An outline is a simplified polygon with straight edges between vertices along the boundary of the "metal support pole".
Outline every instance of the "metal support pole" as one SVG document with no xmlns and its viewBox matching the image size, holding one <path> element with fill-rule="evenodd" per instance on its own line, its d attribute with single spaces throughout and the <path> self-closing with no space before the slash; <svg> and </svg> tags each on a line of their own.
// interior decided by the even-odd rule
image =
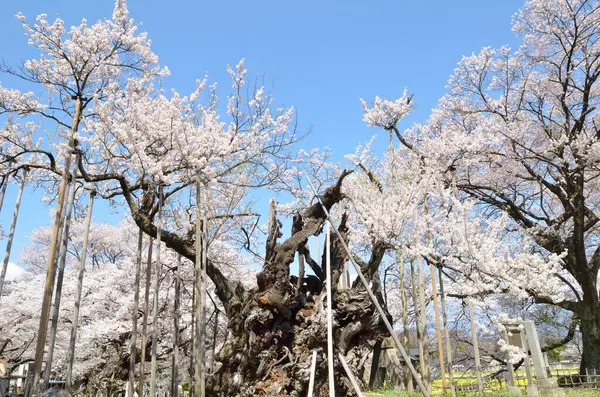
<svg viewBox="0 0 600 397">
<path fill-rule="evenodd" d="M 429 397 L 429 394 L 427 390 L 410 360 L 410 358 L 407 354 L 380 304 L 369 287 L 369 284 L 355 260 L 345 241 L 337 229 L 334 226 L 333 229 L 337 236 L 340 242 L 350 259 L 360 280 L 378 312 L 382 320 L 386 326 L 403 358 L 407 364 L 421 391 L 425 397 Z M 307 178 L 309 183 L 324 212 L 327 221 L 332 225 L 334 225 L 330 218 L 329 213 L 318 195 L 311 181 Z"/>
<path fill-rule="evenodd" d="M 76 295 L 75 306 L 72 321 L 69 347 L 68 354 L 68 362 L 66 378 L 66 385 L 68 391 L 72 384 L 72 376 L 75 353 L 76 339 L 82 292 L 85 269 L 87 249 L 88 244 L 94 198 L 97 192 L 91 191 L 90 195 L 85 224 L 85 228 L 81 255 L 79 267 L 77 291 Z"/>
<path fill-rule="evenodd" d="M 0 275 L 0 301 L 2 298 L 3 292 L 3 288 L 11 253 L 12 245 L 17 223 L 21 200 L 23 194 L 24 186 L 28 170 L 26 167 L 23 172 L 20 185 L 15 204 L 11 226 L 8 237 L 5 253 L 2 269 Z M 6 179 L 3 189 L 5 189 L 8 181 Z M 2 192 L 2 197 L 4 194 Z"/>
</svg>

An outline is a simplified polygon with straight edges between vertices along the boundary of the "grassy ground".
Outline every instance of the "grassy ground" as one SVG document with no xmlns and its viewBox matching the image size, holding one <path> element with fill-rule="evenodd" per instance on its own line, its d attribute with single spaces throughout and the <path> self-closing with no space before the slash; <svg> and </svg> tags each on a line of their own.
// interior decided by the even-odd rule
<svg viewBox="0 0 600 397">
<path fill-rule="evenodd" d="M 421 393 L 406 393 L 389 390 L 384 391 L 375 391 L 364 394 L 368 397 L 422 397 Z M 592 390 L 565 389 L 566 397 L 600 397 L 600 389 Z M 520 396 L 520 395 L 511 394 L 505 391 L 497 391 L 499 392 L 486 393 L 485 397 L 511 397 Z M 457 394 L 457 397 L 477 397 L 478 393 L 472 393 L 470 394 Z"/>
</svg>

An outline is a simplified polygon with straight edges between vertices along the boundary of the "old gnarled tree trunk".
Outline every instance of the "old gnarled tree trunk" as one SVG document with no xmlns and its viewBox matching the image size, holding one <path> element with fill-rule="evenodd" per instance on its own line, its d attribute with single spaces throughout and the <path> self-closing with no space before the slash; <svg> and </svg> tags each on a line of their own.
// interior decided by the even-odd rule
<svg viewBox="0 0 600 397">
<path fill-rule="evenodd" d="M 279 243 L 281 223 L 277 220 L 275 207 L 272 202 L 269 223 L 269 232 L 263 269 L 257 276 L 258 288 L 247 290 L 239 283 L 229 280 L 209 261 L 207 268 L 208 275 L 215 284 L 218 297 L 224 305 L 229 322 L 227 340 L 215 357 L 221 365 L 217 372 L 207 378 L 207 396 L 304 396 L 308 388 L 312 350 L 318 353 L 315 391 L 327 388 L 326 337 L 326 297 L 323 285 L 326 273 L 324 265 L 311 257 L 307 244 L 308 238 L 321 233 L 325 222 L 325 215 L 320 205 L 316 203 L 294 217 L 291 237 Z M 352 289 L 340 291 L 333 289 L 334 341 L 335 350 L 343 354 L 356 374 L 362 375 L 368 355 L 376 340 L 386 336 L 385 328 L 367 292 L 356 282 Z M 332 286 L 336 285 L 347 257 L 337 237 L 333 234 L 331 254 Z M 165 244 L 192 261 L 195 253 L 193 242 L 163 230 Z M 298 252 L 317 275 L 304 278 L 300 291 L 294 278 L 290 276 L 289 267 Z M 375 246 L 369 261 L 361 264 L 367 278 L 372 279 L 376 294 L 380 297 L 376 273 L 386 247 Z M 322 201 L 328 210 L 342 199 L 341 184 L 348 172 L 344 172 L 335 184 L 323 192 Z M 341 395 L 354 395 L 340 363 L 336 358 L 336 394 Z M 157 229 L 143 211 L 132 211 L 137 224 L 147 233 L 153 234 Z M 337 227 L 343 237 L 348 234 L 345 214 Z"/>
</svg>

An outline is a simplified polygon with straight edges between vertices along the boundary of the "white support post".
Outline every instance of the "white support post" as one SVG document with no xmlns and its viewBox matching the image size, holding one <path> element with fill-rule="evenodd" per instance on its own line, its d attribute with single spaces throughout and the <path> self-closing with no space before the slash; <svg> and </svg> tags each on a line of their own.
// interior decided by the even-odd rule
<svg viewBox="0 0 600 397">
<path fill-rule="evenodd" d="M 156 242 L 156 253 L 155 276 L 153 314 L 153 320 L 151 358 L 151 374 L 150 397 L 156 397 L 157 375 L 157 358 L 158 336 L 159 292 L 159 286 L 161 275 L 161 243 L 162 221 L 163 197 L 163 192 L 162 185 L 159 186 L 158 197 L 159 203 Z"/>
<path fill-rule="evenodd" d="M 83 284 L 85 270 L 86 258 L 93 207 L 94 198 L 96 194 L 96 191 L 91 191 L 88 205 L 82 249 L 80 257 L 77 290 L 75 304 L 71 326 L 70 343 L 68 353 L 68 359 L 66 381 L 66 387 L 68 391 L 72 384 L 72 374 L 75 355 L 76 338 L 77 332 Z"/>
<path fill-rule="evenodd" d="M 357 396 L 359 397 L 363 397 L 363 395 L 360 389 L 360 387 L 353 374 L 345 360 L 344 356 L 340 353 L 338 353 L 339 358 L 346 373 L 354 389 Z"/>
<path fill-rule="evenodd" d="M 483 396 L 484 390 L 484 386 L 481 371 L 481 363 L 478 342 L 476 323 L 475 323 L 473 306 L 470 298 L 467 298 L 469 313 L 471 327 L 472 343 L 474 351 L 475 364 L 478 383 L 478 391 L 480 396 Z"/>
<path fill-rule="evenodd" d="M 438 270 L 440 289 L 440 297 L 442 313 L 444 335 L 446 343 L 446 350 L 448 370 L 449 381 L 451 392 L 452 397 L 456 397 L 456 391 L 454 383 L 453 368 L 453 361 L 452 356 L 451 345 L 448 322 L 446 300 L 446 296 L 444 287 L 443 274 L 442 268 L 438 266 Z"/>
<path fill-rule="evenodd" d="M 28 169 L 27 171 L 26 167 L 23 172 L 14 210 L 13 217 L 7 243 L 2 269 L 0 275 L 0 301 L 3 293 L 3 287 L 6 275 L 11 252 L 13 239 L 16 227 L 19 211 L 21 201 L 24 188 L 25 181 Z M 9 182 L 6 178 L 4 186 Z"/>
<path fill-rule="evenodd" d="M 58 328 L 58 320 L 62 296 L 62 291 L 68 246 L 70 235 L 70 224 L 73 211 L 74 200 L 77 187 L 76 183 L 77 179 L 78 170 L 77 166 L 81 155 L 78 150 L 75 159 L 75 163 L 71 177 L 71 185 L 67 201 L 66 214 L 61 238 L 56 281 L 55 294 L 52 311 L 45 371 L 44 372 L 44 379 L 45 389 L 48 389 L 49 381 L 53 365 L 53 358 Z"/>
<path fill-rule="evenodd" d="M 205 262 L 205 245 L 203 240 L 205 240 L 202 211 L 201 183 L 198 177 L 196 184 L 196 240 L 195 247 L 196 251 L 195 264 L 195 310 L 194 315 L 195 319 L 194 352 L 193 363 L 194 361 L 193 392 L 194 397 L 205 397 L 205 365 L 204 361 L 205 321 L 205 297 L 204 293 L 205 289 L 204 285 L 206 272 L 204 268 Z"/>
<path fill-rule="evenodd" d="M 335 397 L 335 384 L 334 373 L 333 350 L 333 330 L 332 307 L 331 271 L 330 249 L 331 244 L 330 233 L 331 225 L 327 223 L 326 228 L 326 278 L 327 300 L 327 336 L 328 352 L 327 356 L 328 360 L 329 395 L 331 397 Z"/>
<path fill-rule="evenodd" d="M 206 292 L 208 249 L 208 231 L 207 208 L 207 193 L 205 188 L 204 193 L 202 217 L 202 257 L 201 280 L 201 300 L 202 304 L 200 322 L 200 339 L 199 343 L 200 376 L 200 383 L 201 391 L 199 397 L 205 397 L 206 393 L 206 325 L 207 321 L 206 316 Z"/>
<path fill-rule="evenodd" d="M 139 377 L 139 381 L 138 381 L 140 392 L 139 394 L 143 397 L 145 395 L 146 385 L 146 354 L 148 319 L 149 310 L 150 306 L 149 303 L 151 279 L 153 242 L 153 239 L 150 235 L 148 246 L 147 260 L 145 272 L 145 291 L 143 309 L 142 329 L 141 336 L 141 353 Z"/>
<path fill-rule="evenodd" d="M 5 194 L 7 187 L 9 178 L 9 174 L 7 174 L 4 178 L 2 182 L 2 185 L 0 189 L 0 213 L 2 208 Z"/>
<path fill-rule="evenodd" d="M 8 171 L 4 178 L 2 180 L 2 184 L 0 188 L 0 212 L 1 212 L 3 205 L 5 194 L 8 184 L 10 175 L 10 171 L 13 164 L 13 161 L 9 161 L 7 167 Z M 1 149 L 0 152 L 1 154 Z"/>
<path fill-rule="evenodd" d="M 355 260 L 345 241 L 337 229 L 334 227 L 333 229 L 337 236 L 340 242 L 350 259 L 360 280 L 377 310 L 382 320 L 386 326 L 402 356 L 413 375 L 422 393 L 425 397 L 429 397 L 429 393 L 418 375 L 418 374 L 411 362 L 410 358 L 403 347 L 385 313 L 369 286 L 369 284 Z M 321 206 L 324 212 L 326 220 L 331 224 L 333 224 L 330 218 L 329 213 L 318 195 L 314 186 L 308 177 L 307 177 L 309 184 Z"/>
<path fill-rule="evenodd" d="M 77 95 L 76 100 L 70 135 L 68 141 L 69 149 L 65 153 L 62 176 L 58 190 L 56 209 L 49 249 L 48 264 L 44 286 L 43 298 L 35 350 L 33 387 L 30 393 L 37 394 L 40 384 L 39 380 L 42 372 L 43 359 L 47 334 L 56 265 L 61 228 L 61 222 L 63 218 L 66 191 L 72 155 L 72 150 L 75 146 L 75 141 L 74 137 L 78 130 L 79 125 L 82 112 L 82 97 Z"/>
<path fill-rule="evenodd" d="M 177 258 L 177 266 L 174 271 L 175 287 L 174 295 L 173 330 L 173 347 L 172 360 L 171 383 L 171 397 L 178 397 L 179 375 L 179 339 L 180 327 L 179 323 L 180 313 L 180 297 L 181 279 L 180 275 L 181 263 L 181 254 L 179 254 Z"/>
<path fill-rule="evenodd" d="M 317 353 L 315 349 L 312 354 L 312 360 L 310 374 L 309 383 L 309 387 L 307 395 L 307 397 L 313 397 L 314 382 L 315 378 L 316 367 Z"/>
<path fill-rule="evenodd" d="M 135 272 L 134 293 L 132 316 L 132 330 L 130 342 L 130 355 L 128 383 L 128 397 L 134 397 L 135 381 L 135 372 L 137 349 L 137 329 L 139 305 L 139 297 L 141 278 L 141 268 L 143 244 L 143 233 L 142 229 L 138 229 L 138 241 Z"/>
<path fill-rule="evenodd" d="M 410 260 L 411 282 L 411 289 L 414 311 L 414 317 L 418 347 L 420 370 L 422 379 L 427 379 L 427 364 L 424 346 L 424 338 L 422 333 L 421 318 L 420 320 L 422 309 L 421 311 L 419 296 L 417 290 L 418 279 L 417 272 L 421 273 L 415 270 L 415 260 Z"/>
</svg>

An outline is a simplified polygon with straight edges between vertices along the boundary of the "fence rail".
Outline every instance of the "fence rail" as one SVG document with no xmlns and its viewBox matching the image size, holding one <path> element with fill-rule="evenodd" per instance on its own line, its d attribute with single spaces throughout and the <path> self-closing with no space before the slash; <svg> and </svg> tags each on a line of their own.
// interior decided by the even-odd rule
<svg viewBox="0 0 600 397">
<path fill-rule="evenodd" d="M 572 371 L 564 370 L 557 370 L 552 371 L 552 375 L 557 378 L 557 381 L 560 387 L 570 388 L 574 388 L 576 387 L 581 388 L 596 389 L 600 389 L 600 372 L 593 370 L 590 374 L 587 370 L 585 374 L 573 373 Z"/>
<path fill-rule="evenodd" d="M 566 388 L 600 389 L 600 371 L 594 371 L 581 375 L 579 373 L 579 368 L 563 368 L 561 369 L 554 369 L 550 371 L 549 375 L 557 380 L 559 387 Z M 474 392 L 478 391 L 477 379 L 474 372 L 467 372 L 462 373 L 458 372 L 454 374 L 456 391 L 461 393 Z M 494 376 L 484 374 L 484 391 L 487 392 L 506 390 L 508 384 L 507 380 L 502 374 Z M 515 372 L 515 380 L 516 386 L 524 390 L 529 383 L 525 370 Z M 432 385 L 432 394 L 437 395 L 442 394 L 441 381 L 437 378 Z M 535 371 L 532 370 L 532 375 L 535 380 Z"/>
</svg>

